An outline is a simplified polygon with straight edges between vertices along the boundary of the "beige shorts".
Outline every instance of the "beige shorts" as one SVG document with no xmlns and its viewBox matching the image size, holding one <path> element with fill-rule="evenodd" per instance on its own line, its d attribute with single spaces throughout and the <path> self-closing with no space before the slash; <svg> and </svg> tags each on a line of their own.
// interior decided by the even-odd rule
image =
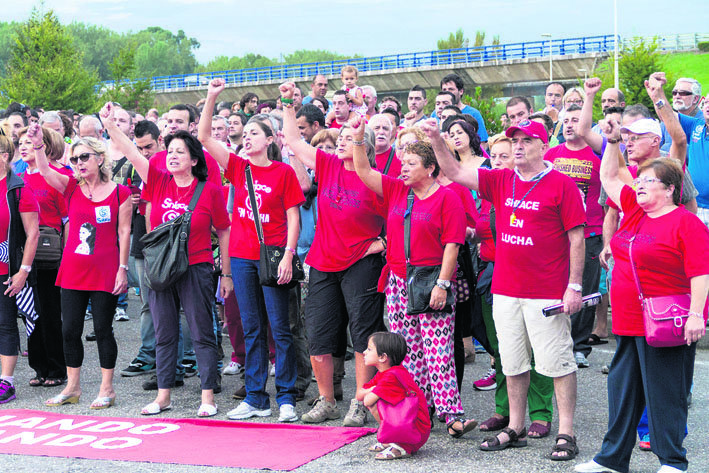
<svg viewBox="0 0 709 473">
<path fill-rule="evenodd" d="M 553 378 L 562 377 L 578 370 L 574 356 L 570 316 L 563 314 L 547 317 L 541 313 L 544 307 L 560 303 L 560 299 L 536 299 L 516 298 L 493 294 L 493 315 L 499 343 L 499 349 L 504 375 L 515 376 L 531 370 L 531 358 L 533 352 L 535 361 L 535 368 L 538 373 Z"/>
</svg>

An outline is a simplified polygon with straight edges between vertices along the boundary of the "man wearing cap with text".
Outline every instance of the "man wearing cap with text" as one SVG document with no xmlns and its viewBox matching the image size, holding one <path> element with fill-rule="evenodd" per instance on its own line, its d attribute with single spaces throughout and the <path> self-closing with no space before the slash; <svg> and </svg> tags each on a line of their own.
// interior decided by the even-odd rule
<svg viewBox="0 0 709 473">
<path fill-rule="evenodd" d="M 433 121 L 428 120 L 421 126 L 431 141 L 441 168 L 447 177 L 479 192 L 481 197 L 493 203 L 497 214 L 496 264 L 492 282 L 493 312 L 499 343 L 499 349 L 508 389 L 510 412 L 509 426 L 480 445 L 481 450 L 492 451 L 526 446 L 527 435 L 524 423 L 532 354 L 535 360 L 536 371 L 553 379 L 559 414 L 559 434 L 550 456 L 551 460 L 572 460 L 578 452 L 573 432 L 573 420 L 576 401 L 576 363 L 574 358 L 569 315 L 582 309 L 581 284 L 585 252 L 584 235 L 585 213 L 580 192 L 572 179 L 555 170 L 543 157 L 548 148 L 547 132 L 542 124 L 525 120 L 507 130 L 506 135 L 511 139 L 515 165 L 514 171 L 465 168 L 452 156 Z M 542 308 L 563 302 L 564 314 L 543 317 Z"/>
</svg>

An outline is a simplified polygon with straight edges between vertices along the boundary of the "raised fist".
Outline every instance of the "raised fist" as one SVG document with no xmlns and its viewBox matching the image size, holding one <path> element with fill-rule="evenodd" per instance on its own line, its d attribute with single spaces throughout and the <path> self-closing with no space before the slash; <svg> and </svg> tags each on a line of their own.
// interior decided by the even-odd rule
<svg viewBox="0 0 709 473">
<path fill-rule="evenodd" d="M 607 139 L 612 140 L 616 140 L 621 138 L 620 133 L 620 123 L 616 120 L 612 118 L 608 118 L 599 121 L 598 123 L 603 133 Z"/>
<path fill-rule="evenodd" d="M 358 114 L 354 114 L 356 115 L 349 121 L 349 125 L 353 128 L 354 132 L 354 138 L 356 141 L 360 141 L 364 139 L 365 127 L 365 118 Z"/>
<path fill-rule="evenodd" d="M 648 80 L 644 81 L 644 84 L 647 92 L 651 99 L 655 102 L 661 98 L 664 94 L 663 87 L 666 84 L 667 80 L 664 72 L 656 72 L 651 74 Z"/>
<path fill-rule="evenodd" d="M 107 102 L 103 107 L 99 113 L 100 117 L 101 117 L 102 121 L 106 122 L 107 121 L 113 122 L 114 117 L 114 113 L 115 107 L 112 102 Z"/>
<path fill-rule="evenodd" d="M 288 99 L 292 99 L 294 94 L 295 85 L 294 82 L 285 82 L 279 86 L 279 90 L 282 98 Z"/>
<path fill-rule="evenodd" d="M 212 96 L 215 97 L 219 95 L 223 91 L 225 87 L 225 80 L 222 78 L 216 78 L 211 80 L 208 86 L 208 96 Z"/>
<path fill-rule="evenodd" d="M 595 95 L 600 90 L 602 83 L 600 79 L 595 77 L 587 79 L 584 84 L 584 89 L 587 95 Z"/>
<path fill-rule="evenodd" d="M 37 122 L 29 126 L 27 133 L 27 136 L 30 140 L 35 148 L 40 147 L 43 142 L 43 133 L 41 127 Z"/>
<path fill-rule="evenodd" d="M 418 123 L 421 129 L 432 141 L 436 138 L 440 138 L 441 136 L 438 124 L 435 118 L 431 118 L 424 120 Z"/>
</svg>

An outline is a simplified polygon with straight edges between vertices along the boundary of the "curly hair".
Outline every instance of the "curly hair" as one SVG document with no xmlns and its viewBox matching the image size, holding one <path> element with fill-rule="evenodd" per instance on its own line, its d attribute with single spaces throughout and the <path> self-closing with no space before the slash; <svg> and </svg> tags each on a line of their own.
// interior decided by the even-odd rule
<svg viewBox="0 0 709 473">
<path fill-rule="evenodd" d="M 85 137 L 87 138 L 82 138 L 72 144 L 71 149 L 71 153 L 73 156 L 77 147 L 82 146 L 88 147 L 102 159 L 98 166 L 99 170 L 99 176 L 102 182 L 107 182 L 111 180 L 112 161 L 107 154 L 107 149 L 104 143 L 92 137 Z M 74 175 L 80 185 L 82 185 L 85 181 L 77 171 Z"/>
</svg>

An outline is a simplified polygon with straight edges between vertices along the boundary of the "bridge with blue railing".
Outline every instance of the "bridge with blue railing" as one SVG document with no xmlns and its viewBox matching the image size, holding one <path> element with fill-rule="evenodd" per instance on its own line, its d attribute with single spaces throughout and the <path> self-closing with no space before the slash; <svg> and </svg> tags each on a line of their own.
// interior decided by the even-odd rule
<svg viewBox="0 0 709 473">
<path fill-rule="evenodd" d="M 363 78 L 359 83 L 373 85 L 380 93 L 407 90 L 414 84 L 437 87 L 440 79 L 446 74 L 455 70 L 466 82 L 481 85 L 543 81 L 548 79 L 548 58 L 552 55 L 555 80 L 572 80 L 583 75 L 583 71 L 590 72 L 614 50 L 616 38 L 612 34 L 577 38 L 551 39 L 537 41 L 420 52 L 298 64 L 281 65 L 235 70 L 153 77 L 150 85 L 158 95 L 158 102 L 165 103 L 196 101 L 204 95 L 204 90 L 211 79 L 219 77 L 225 79 L 227 85 L 224 100 L 236 100 L 248 89 L 266 97 L 277 94 L 273 86 L 287 80 L 297 81 L 307 88 L 312 77 L 319 73 L 330 78 L 339 77 L 341 68 L 346 65 L 355 65 Z M 698 42 L 709 40 L 709 34 L 688 34 L 656 37 L 660 50 L 695 50 Z M 111 88 L 116 85 L 112 80 L 101 83 L 101 88 Z"/>
</svg>

